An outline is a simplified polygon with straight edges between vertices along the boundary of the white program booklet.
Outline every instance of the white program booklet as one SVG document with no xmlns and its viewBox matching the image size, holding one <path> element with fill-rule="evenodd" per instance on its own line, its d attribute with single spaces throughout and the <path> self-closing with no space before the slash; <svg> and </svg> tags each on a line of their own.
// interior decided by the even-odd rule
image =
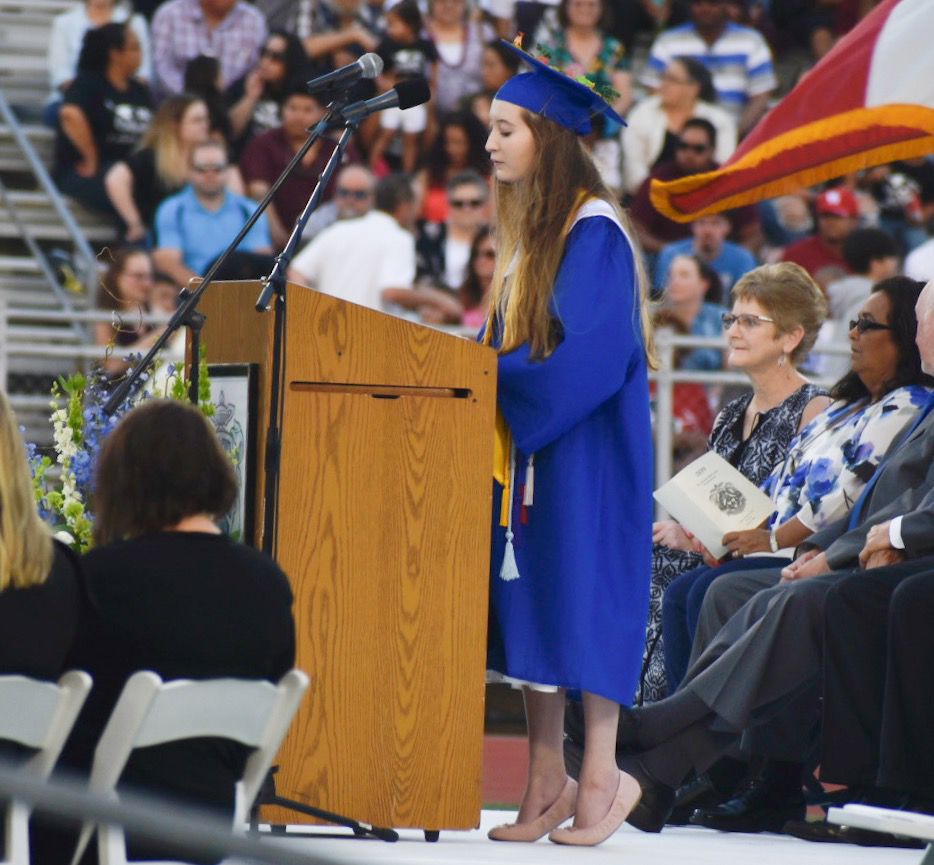
<svg viewBox="0 0 934 865">
<path fill-rule="evenodd" d="M 688 531 L 694 535 L 716 557 L 721 557 L 728 552 L 721 542 L 725 533 L 757 528 L 772 514 L 774 506 L 770 498 L 715 452 L 710 451 L 691 463 L 653 493 L 656 501 Z"/>
</svg>

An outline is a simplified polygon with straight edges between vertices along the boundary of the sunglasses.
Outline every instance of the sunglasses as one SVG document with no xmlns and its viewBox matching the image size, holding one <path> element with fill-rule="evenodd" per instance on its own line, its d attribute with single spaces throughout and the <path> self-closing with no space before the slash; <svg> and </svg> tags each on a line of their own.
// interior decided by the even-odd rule
<svg viewBox="0 0 934 865">
<path fill-rule="evenodd" d="M 479 208 L 485 203 L 485 199 L 450 199 L 450 205 L 456 209 L 471 208 Z"/>
<path fill-rule="evenodd" d="M 263 48 L 261 52 L 261 56 L 277 62 L 284 62 L 286 59 L 286 53 L 282 51 L 277 51 L 267 48 Z"/>
<path fill-rule="evenodd" d="M 361 201 L 368 199 L 371 195 L 371 192 L 366 190 L 354 190 L 343 188 L 339 188 L 335 191 L 337 196 L 343 198 L 352 198 L 356 200 Z"/>
<path fill-rule="evenodd" d="M 864 317 L 860 317 L 855 320 L 848 321 L 849 330 L 857 330 L 858 334 L 863 334 L 868 331 L 881 330 L 888 330 L 892 329 L 892 325 L 883 324 Z"/>
<path fill-rule="evenodd" d="M 196 164 L 192 165 L 192 170 L 198 173 L 221 172 L 227 168 L 227 164 L 216 163 L 218 164 L 204 164 L 200 165 Z"/>
<path fill-rule="evenodd" d="M 710 149 L 708 144 L 693 144 L 681 141 L 677 143 L 677 149 L 682 150 L 686 150 L 699 155 L 705 153 Z"/>
<path fill-rule="evenodd" d="M 757 327 L 763 322 L 774 323 L 774 319 L 766 316 L 750 314 L 738 314 L 724 313 L 721 317 L 722 324 L 724 330 L 728 330 L 736 323 L 742 330 L 748 330 Z"/>
</svg>

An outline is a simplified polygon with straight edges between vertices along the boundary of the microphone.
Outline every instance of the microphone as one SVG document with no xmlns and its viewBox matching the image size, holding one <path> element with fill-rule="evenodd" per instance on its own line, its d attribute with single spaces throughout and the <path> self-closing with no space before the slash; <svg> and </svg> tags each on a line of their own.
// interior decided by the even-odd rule
<svg viewBox="0 0 934 865">
<path fill-rule="evenodd" d="M 343 109 L 338 119 L 344 123 L 357 123 L 374 113 L 391 108 L 398 107 L 402 110 L 423 104 L 431 99 L 431 93 L 427 80 L 422 77 L 401 80 L 395 87 L 373 98 L 356 102 Z"/>
<path fill-rule="evenodd" d="M 382 58 L 377 54 L 372 52 L 362 55 L 359 59 L 352 63 L 308 81 L 306 85 L 310 93 L 314 93 L 349 86 L 362 78 L 367 79 L 374 79 L 382 72 L 384 64 Z"/>
</svg>

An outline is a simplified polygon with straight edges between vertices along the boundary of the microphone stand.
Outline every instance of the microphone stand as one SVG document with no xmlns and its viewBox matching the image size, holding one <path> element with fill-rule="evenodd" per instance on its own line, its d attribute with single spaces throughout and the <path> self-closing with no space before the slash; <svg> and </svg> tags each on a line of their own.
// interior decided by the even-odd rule
<svg viewBox="0 0 934 865">
<path fill-rule="evenodd" d="M 334 119 L 339 117 L 348 100 L 345 95 L 329 103 L 324 117 L 309 132 L 309 136 L 264 197 L 231 243 L 214 262 L 196 288 L 192 288 L 191 284 L 180 292 L 181 303 L 173 314 L 162 333 L 142 359 L 117 386 L 103 407 L 104 415 L 111 416 L 120 408 L 144 373 L 150 368 L 156 356 L 180 327 L 187 326 L 192 334 L 192 341 L 189 374 L 190 378 L 189 399 L 197 405 L 198 399 L 200 333 L 205 317 L 196 311 L 197 305 L 206 290 L 212 283 L 216 274 L 247 235 L 266 209 L 281 186 L 292 173 L 311 147 L 326 130 Z"/>
<path fill-rule="evenodd" d="M 317 208 L 324 191 L 341 161 L 360 120 L 344 120 L 344 127 L 336 147 L 323 170 L 305 207 L 297 219 L 285 247 L 277 257 L 272 272 L 263 281 L 264 285 L 255 305 L 258 312 L 266 312 L 274 296 L 274 322 L 270 390 L 270 405 L 266 444 L 263 538 L 262 550 L 275 559 L 280 470 L 282 413 L 284 404 L 282 397 L 286 364 L 286 273 L 310 216 Z M 356 836 L 369 835 L 388 842 L 397 841 L 399 836 L 395 830 L 365 823 L 278 795 L 275 786 L 274 775 L 278 767 L 272 767 L 257 798 L 251 813 L 251 830 L 258 831 L 258 808 L 263 805 L 275 805 L 352 829 Z"/>
<path fill-rule="evenodd" d="M 180 327 L 187 326 L 192 334 L 189 399 L 197 405 L 200 368 L 200 332 L 206 317 L 195 308 L 218 271 L 243 240 L 265 210 L 278 190 L 321 135 L 338 119 L 344 127 L 336 147 L 319 177 L 313 193 L 295 224 L 291 235 L 268 277 L 263 277 L 263 289 L 256 303 L 257 311 L 267 311 L 270 300 L 275 293 L 275 314 L 269 426 L 267 435 L 263 551 L 274 556 L 275 514 L 278 494 L 282 401 L 280 396 L 285 369 L 286 273 L 308 220 L 318 205 L 362 118 L 345 119 L 340 115 L 349 100 L 345 95 L 330 102 L 323 118 L 309 132 L 308 138 L 275 182 L 231 243 L 215 261 L 196 288 L 186 287 L 180 294 L 182 301 L 163 332 L 140 362 L 119 384 L 103 407 L 104 414 L 111 416 L 124 402 L 157 354 Z M 273 766 L 253 807 L 251 821 L 255 830 L 259 805 L 276 805 L 352 829 L 356 837 L 369 835 L 386 841 L 398 841 L 396 830 L 375 826 L 278 796 L 273 776 L 277 768 Z"/>
</svg>

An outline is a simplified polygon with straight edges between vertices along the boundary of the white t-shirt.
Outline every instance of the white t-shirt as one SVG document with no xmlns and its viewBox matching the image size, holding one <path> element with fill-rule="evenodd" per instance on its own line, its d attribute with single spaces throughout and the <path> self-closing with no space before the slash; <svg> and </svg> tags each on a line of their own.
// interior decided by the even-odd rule
<svg viewBox="0 0 934 865">
<path fill-rule="evenodd" d="M 470 243 L 455 240 L 447 236 L 445 243 L 444 255 L 445 259 L 445 284 L 452 288 L 457 288 L 464 282 L 470 253 Z"/>
<path fill-rule="evenodd" d="M 400 226 L 393 217 L 381 211 L 373 210 L 364 216 L 337 222 L 322 231 L 294 259 L 291 267 L 320 292 L 377 310 L 385 309 L 380 295 L 385 288 L 411 288 L 415 278 L 416 266 L 414 237 Z"/>
<path fill-rule="evenodd" d="M 906 276 L 919 281 L 927 282 L 934 279 L 934 239 L 930 239 L 917 247 L 906 257 L 904 265 L 904 272 Z"/>
</svg>

